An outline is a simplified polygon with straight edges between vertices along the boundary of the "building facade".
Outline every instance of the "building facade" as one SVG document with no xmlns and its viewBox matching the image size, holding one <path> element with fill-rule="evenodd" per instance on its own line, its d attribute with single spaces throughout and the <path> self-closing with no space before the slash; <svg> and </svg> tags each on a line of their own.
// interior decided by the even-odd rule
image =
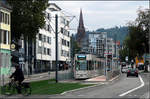
<svg viewBox="0 0 150 99">
<path fill-rule="evenodd" d="M 70 38 L 69 25 L 69 21 L 65 15 L 61 10 L 62 9 L 55 4 L 54 3 L 50 3 L 50 5 L 46 10 L 45 12 L 46 16 L 46 20 L 45 18 L 46 24 L 44 29 L 40 29 L 38 36 L 37 34 L 36 45 L 36 68 L 37 72 L 42 72 L 50 70 L 55 70 L 56 50 L 56 46 L 58 46 L 58 56 L 59 66 L 63 66 L 58 68 L 60 69 L 64 69 L 68 67 L 64 67 L 64 65 L 70 62 Z M 58 45 L 56 45 L 55 39 L 56 41 L 55 32 L 55 27 L 56 23 L 55 21 L 55 17 L 56 13 L 58 16 Z"/>
<path fill-rule="evenodd" d="M 101 33 L 89 33 L 89 52 L 92 54 L 94 54 L 100 57 L 104 57 L 104 46 L 105 42 L 104 41 L 103 34 Z"/>
<path fill-rule="evenodd" d="M 115 44 L 114 40 L 111 38 L 107 37 L 107 33 L 105 32 L 102 32 L 98 33 L 89 33 L 89 47 L 88 49 L 89 53 L 97 55 L 98 57 L 105 58 L 105 61 L 108 61 L 104 63 L 106 64 L 105 65 L 107 64 L 108 68 L 114 68 L 114 66 L 116 66 L 117 59 L 116 57 L 117 57 L 119 53 L 118 54 L 119 50 L 119 45 L 117 44 Z M 115 56 L 115 59 L 114 57 Z"/>
<path fill-rule="evenodd" d="M 10 47 L 11 41 L 10 43 L 11 39 L 11 17 L 10 19 L 11 13 L 11 9 L 6 3 L 6 1 L 2 0 L 0 2 L 0 71 L 1 69 L 0 74 L 5 74 L 3 75 L 7 74 L 6 75 L 10 73 L 9 70 L 10 72 L 11 62 L 11 51 Z"/>
</svg>

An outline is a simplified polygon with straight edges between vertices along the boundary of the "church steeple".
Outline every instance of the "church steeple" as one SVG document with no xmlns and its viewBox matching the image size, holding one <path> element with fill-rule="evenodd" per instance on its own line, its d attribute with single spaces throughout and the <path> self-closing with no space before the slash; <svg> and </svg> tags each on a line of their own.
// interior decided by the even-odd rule
<svg viewBox="0 0 150 99">
<path fill-rule="evenodd" d="M 84 42 L 84 39 L 86 35 L 83 21 L 82 9 L 80 9 L 79 23 L 79 26 L 78 27 L 76 39 L 79 47 L 82 47 Z"/>
<path fill-rule="evenodd" d="M 80 13 L 79 22 L 79 28 L 84 28 L 83 17 L 82 13 L 82 9 L 80 9 Z"/>
</svg>

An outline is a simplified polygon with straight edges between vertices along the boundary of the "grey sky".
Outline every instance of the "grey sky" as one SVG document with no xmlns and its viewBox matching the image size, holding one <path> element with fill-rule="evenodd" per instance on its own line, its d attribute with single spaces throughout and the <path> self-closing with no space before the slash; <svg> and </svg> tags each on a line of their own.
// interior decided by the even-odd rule
<svg viewBox="0 0 150 99">
<path fill-rule="evenodd" d="M 77 29 L 79 17 L 80 12 L 80 8 L 82 8 L 83 13 L 83 17 L 86 30 L 91 30 L 89 31 L 95 30 L 99 28 L 108 28 L 116 26 L 122 26 L 126 25 L 126 23 L 130 21 L 134 21 L 137 16 L 137 10 L 141 7 L 143 8 L 141 9 L 149 8 L 149 1 L 53 1 L 53 3 L 55 3 L 61 8 L 65 11 L 65 13 L 69 14 L 70 15 L 74 15 L 77 17 L 71 23 L 71 28 L 73 29 Z"/>
</svg>

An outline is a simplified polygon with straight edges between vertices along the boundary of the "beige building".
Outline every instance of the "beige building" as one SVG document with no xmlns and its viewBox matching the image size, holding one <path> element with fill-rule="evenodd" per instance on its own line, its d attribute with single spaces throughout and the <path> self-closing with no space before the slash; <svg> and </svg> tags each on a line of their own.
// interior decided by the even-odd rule
<svg viewBox="0 0 150 99">
<path fill-rule="evenodd" d="M 10 18 L 11 14 L 10 14 L 11 12 L 10 7 L 2 0 L 0 2 L 0 74 L 5 74 L 3 75 L 9 74 L 9 72 L 11 65 L 11 52 L 10 48 L 11 34 L 11 20 Z"/>
</svg>

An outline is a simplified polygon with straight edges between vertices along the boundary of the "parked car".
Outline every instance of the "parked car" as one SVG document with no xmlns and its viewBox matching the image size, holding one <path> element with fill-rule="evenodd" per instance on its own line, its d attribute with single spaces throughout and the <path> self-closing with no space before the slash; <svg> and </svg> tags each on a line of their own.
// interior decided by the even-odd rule
<svg viewBox="0 0 150 99">
<path fill-rule="evenodd" d="M 127 73 L 127 77 L 130 76 L 134 76 L 138 77 L 138 69 L 134 68 L 129 68 Z"/>
<path fill-rule="evenodd" d="M 123 73 L 127 73 L 128 69 L 128 67 L 122 67 L 121 72 Z"/>
</svg>

